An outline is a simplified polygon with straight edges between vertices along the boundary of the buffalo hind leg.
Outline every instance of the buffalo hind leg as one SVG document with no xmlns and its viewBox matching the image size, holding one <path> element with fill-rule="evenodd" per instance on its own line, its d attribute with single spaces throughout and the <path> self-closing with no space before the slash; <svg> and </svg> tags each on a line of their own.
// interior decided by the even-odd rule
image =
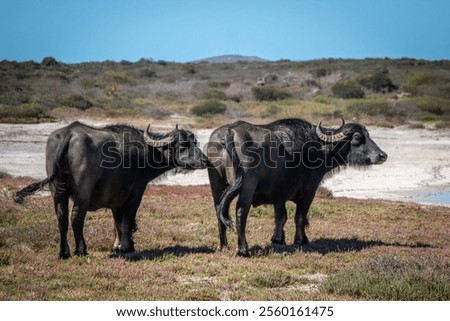
<svg viewBox="0 0 450 321">
<path fill-rule="evenodd" d="M 70 257 L 70 250 L 67 238 L 68 229 L 69 221 L 69 193 L 65 192 L 53 192 L 54 205 L 55 211 L 57 217 L 60 234 L 60 245 L 59 258 L 66 259 Z"/>
<path fill-rule="evenodd" d="M 236 206 L 236 225 L 238 240 L 238 245 L 237 254 L 241 256 L 249 256 L 249 251 L 245 233 L 246 229 L 248 215 L 250 208 L 252 199 L 250 195 L 250 198 L 247 193 L 243 193 L 245 194 L 240 194 Z"/>
<path fill-rule="evenodd" d="M 228 244 L 227 235 L 227 228 L 225 224 L 220 220 L 219 205 L 216 205 L 216 211 L 218 222 L 219 237 L 220 243 L 218 249 L 220 251 L 226 248 L 227 248 Z M 222 209 L 224 217 L 228 218 L 229 220 L 229 210 L 230 204 L 229 203 L 225 204 L 224 203 L 224 208 Z"/>
<path fill-rule="evenodd" d="M 83 256 L 87 255 L 87 248 L 83 232 L 85 219 L 87 212 L 87 206 L 86 208 L 87 201 L 75 200 L 72 210 L 71 216 L 71 220 L 75 241 L 75 250 L 74 254 L 78 256 Z"/>
<path fill-rule="evenodd" d="M 75 243 L 75 250 L 74 254 L 78 256 L 83 256 L 87 255 L 87 249 L 86 244 L 83 233 L 85 219 L 87 211 L 87 206 L 86 208 L 87 201 L 75 200 L 71 215 L 72 228 L 74 233 Z"/>
<path fill-rule="evenodd" d="M 284 227 L 287 220 L 287 214 L 286 207 L 284 203 L 280 203 L 282 204 L 278 204 L 274 205 L 275 217 L 275 227 L 271 241 L 273 245 L 285 245 L 286 243 L 285 238 Z"/>
<path fill-rule="evenodd" d="M 220 205 L 220 201 L 224 192 L 225 192 L 228 186 L 224 181 L 223 176 L 219 174 L 218 170 L 215 168 L 208 169 L 208 173 L 211 184 L 211 189 L 218 222 L 219 239 L 220 243 L 218 249 L 219 251 L 224 249 L 228 246 L 227 235 L 227 228 L 220 218 L 220 210 L 222 211 L 222 215 L 229 220 L 229 209 L 230 205 L 229 203 L 225 204 L 221 209 Z"/>
</svg>

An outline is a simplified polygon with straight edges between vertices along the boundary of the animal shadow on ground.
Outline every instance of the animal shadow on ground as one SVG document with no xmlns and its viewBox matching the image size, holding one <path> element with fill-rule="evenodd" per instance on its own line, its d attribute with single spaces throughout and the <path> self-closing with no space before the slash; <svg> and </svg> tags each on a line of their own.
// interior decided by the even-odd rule
<svg viewBox="0 0 450 321">
<path fill-rule="evenodd" d="M 251 256 L 266 256 L 272 253 L 287 254 L 291 254 L 299 252 L 312 253 L 318 253 L 323 255 L 331 253 L 346 252 L 360 251 L 370 247 L 379 246 L 407 247 L 412 248 L 435 248 L 435 246 L 419 242 L 412 244 L 403 244 L 396 242 L 392 243 L 388 243 L 378 240 L 370 240 L 366 241 L 355 238 L 343 238 L 337 239 L 321 238 L 312 241 L 307 245 L 300 246 L 294 245 L 268 245 L 264 248 L 260 246 L 255 246 L 250 249 Z M 111 254 L 110 258 L 123 258 L 129 261 L 152 260 L 158 260 L 168 256 L 182 257 L 186 255 L 195 254 L 211 254 L 216 252 L 215 248 L 206 246 L 190 247 L 178 245 L 159 249 L 147 250 L 123 254 Z"/>
<path fill-rule="evenodd" d="M 178 245 L 174 246 L 161 249 L 146 250 L 131 253 L 121 254 L 111 254 L 110 257 L 113 258 L 123 258 L 129 261 L 151 260 L 155 260 L 162 259 L 168 255 L 178 257 L 180 257 L 191 254 L 196 254 L 200 253 L 207 254 L 215 253 L 215 249 L 205 246 L 193 247 L 189 247 Z"/>
<path fill-rule="evenodd" d="M 297 252 L 318 253 L 323 255 L 331 253 L 360 251 L 371 247 L 378 246 L 408 247 L 411 248 L 434 248 L 435 246 L 419 242 L 412 244 L 404 244 L 396 242 L 393 243 L 385 242 L 378 240 L 361 240 L 357 238 L 342 238 L 338 239 L 320 238 L 310 242 L 308 245 L 299 246 L 295 245 L 284 245 L 286 246 L 278 245 L 269 245 L 263 248 L 256 246 L 251 249 L 251 254 L 256 255 L 265 256 L 271 253 L 290 254 Z"/>
</svg>

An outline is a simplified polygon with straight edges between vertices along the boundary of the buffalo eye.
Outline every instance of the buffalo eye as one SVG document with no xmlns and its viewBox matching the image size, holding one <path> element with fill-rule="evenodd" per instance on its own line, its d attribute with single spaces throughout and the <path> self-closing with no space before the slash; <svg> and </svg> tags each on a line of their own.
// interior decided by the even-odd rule
<svg viewBox="0 0 450 321">
<path fill-rule="evenodd" d="M 357 132 L 353 135 L 352 140 L 352 145 L 358 146 L 363 143 L 363 136 L 358 132 Z"/>
</svg>

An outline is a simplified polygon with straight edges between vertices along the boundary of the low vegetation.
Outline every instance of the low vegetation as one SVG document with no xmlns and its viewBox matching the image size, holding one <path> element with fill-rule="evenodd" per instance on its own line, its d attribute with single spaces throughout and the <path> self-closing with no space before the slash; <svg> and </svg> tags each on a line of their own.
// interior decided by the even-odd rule
<svg viewBox="0 0 450 321">
<path fill-rule="evenodd" d="M 112 215 L 108 209 L 89 213 L 84 227 L 89 256 L 57 260 L 59 234 L 51 198 L 47 196 L 31 196 L 22 206 L 13 202 L 11 196 L 14 191 L 32 182 L 30 178 L 12 178 L 7 175 L 0 176 L 0 300 L 296 300 L 450 300 L 450 208 L 414 204 L 332 198 L 328 191 L 321 189 L 310 210 L 310 226 L 307 232 L 311 241 L 310 245 L 297 248 L 291 245 L 272 247 L 269 242 L 273 227 L 272 208 L 263 206 L 251 210 L 247 234 L 252 255 L 249 259 L 235 256 L 236 234 L 229 232 L 229 250 L 215 252 L 218 241 L 217 223 L 208 186 L 150 186 L 146 192 L 138 214 L 138 230 L 135 235 L 137 252 L 123 257 L 110 257 L 110 251 L 114 238 Z M 294 206 L 288 203 L 287 241 L 292 243 Z M 70 241 L 73 250 L 73 237 Z"/>
<path fill-rule="evenodd" d="M 335 97 L 340 98 L 348 99 L 355 98 L 364 98 L 365 94 L 360 85 L 353 81 L 349 80 L 344 80 L 336 82 L 331 89 Z"/>
<path fill-rule="evenodd" d="M 444 262 L 439 258 L 434 257 L 420 258 L 405 258 L 399 259 L 392 255 L 380 256 L 370 259 L 362 265 L 338 273 L 328 278 L 324 285 L 325 288 L 328 293 L 346 295 L 354 297 L 359 297 L 369 300 L 406 300 L 410 301 L 425 300 L 437 300 L 448 301 L 450 297 L 450 266 L 449 262 Z"/>
<path fill-rule="evenodd" d="M 210 116 L 216 114 L 222 114 L 224 113 L 226 109 L 226 105 L 220 101 L 213 99 L 209 99 L 211 100 L 204 101 L 197 104 L 192 107 L 191 110 L 192 113 L 197 116 Z"/>
<path fill-rule="evenodd" d="M 286 99 L 292 97 L 292 94 L 287 91 L 274 86 L 262 86 L 258 87 L 254 87 L 253 86 L 252 91 L 254 98 L 258 101 L 276 101 Z"/>
<path fill-rule="evenodd" d="M 148 106 L 158 106 L 158 120 L 163 115 L 179 114 L 185 117 L 195 116 L 199 124 L 204 124 L 203 114 L 223 114 L 227 117 L 215 119 L 216 124 L 244 118 L 279 118 L 294 115 L 316 121 L 341 115 L 351 119 L 356 118 L 368 124 L 406 124 L 422 122 L 427 129 L 433 126 L 446 126 L 450 120 L 450 64 L 449 60 L 431 61 L 408 59 L 367 59 L 361 60 L 339 59 L 327 59 L 297 62 L 282 60 L 274 62 L 260 61 L 239 61 L 232 63 L 213 63 L 203 62 L 182 64 L 171 62 L 142 59 L 136 62 L 120 61 L 91 62 L 76 64 L 65 64 L 49 56 L 38 62 L 0 61 L 0 122 L 41 122 L 61 117 L 67 110 L 79 115 L 109 117 L 123 116 L 132 117 L 150 117 Z M 216 101 L 226 106 L 226 110 L 214 108 L 209 112 L 203 112 L 201 108 L 192 106 L 202 104 L 206 101 Z M 332 105 L 337 114 L 329 113 L 329 107 L 322 110 L 312 107 L 319 101 Z M 267 110 L 267 103 L 276 104 L 278 109 Z"/>
</svg>

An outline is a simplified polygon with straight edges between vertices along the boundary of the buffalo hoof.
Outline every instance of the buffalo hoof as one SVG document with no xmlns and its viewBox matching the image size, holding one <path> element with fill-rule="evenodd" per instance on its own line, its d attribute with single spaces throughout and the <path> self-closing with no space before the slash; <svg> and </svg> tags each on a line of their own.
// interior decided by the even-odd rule
<svg viewBox="0 0 450 321">
<path fill-rule="evenodd" d="M 271 241 L 272 245 L 275 246 L 285 246 L 286 244 L 285 239 L 280 239 L 272 238 Z"/>
<path fill-rule="evenodd" d="M 61 249 L 60 247 L 59 258 L 60 259 L 67 259 L 71 257 L 70 250 L 67 246 L 67 248 L 62 247 Z"/>
<path fill-rule="evenodd" d="M 137 251 L 135 250 L 134 246 L 132 246 L 127 249 L 123 250 L 124 253 L 133 253 Z"/>
<path fill-rule="evenodd" d="M 63 259 L 64 260 L 70 258 L 71 254 L 70 256 L 70 253 L 60 253 L 59 255 L 59 259 Z"/>
<path fill-rule="evenodd" d="M 112 253 L 117 255 L 129 253 L 135 252 L 134 244 L 132 245 L 127 246 L 123 246 L 119 244 L 120 245 L 114 245 L 112 249 Z"/>
<path fill-rule="evenodd" d="M 251 255 L 248 249 L 239 249 L 238 251 L 237 249 L 236 255 L 242 257 L 250 257 Z"/>
<path fill-rule="evenodd" d="M 75 250 L 74 255 L 79 257 L 86 256 L 89 254 L 85 251 L 79 251 L 81 252 L 76 251 Z"/>
<path fill-rule="evenodd" d="M 299 240 L 295 240 L 294 243 L 295 246 L 301 246 L 309 244 L 309 241 L 307 237 L 305 237 Z"/>
</svg>

